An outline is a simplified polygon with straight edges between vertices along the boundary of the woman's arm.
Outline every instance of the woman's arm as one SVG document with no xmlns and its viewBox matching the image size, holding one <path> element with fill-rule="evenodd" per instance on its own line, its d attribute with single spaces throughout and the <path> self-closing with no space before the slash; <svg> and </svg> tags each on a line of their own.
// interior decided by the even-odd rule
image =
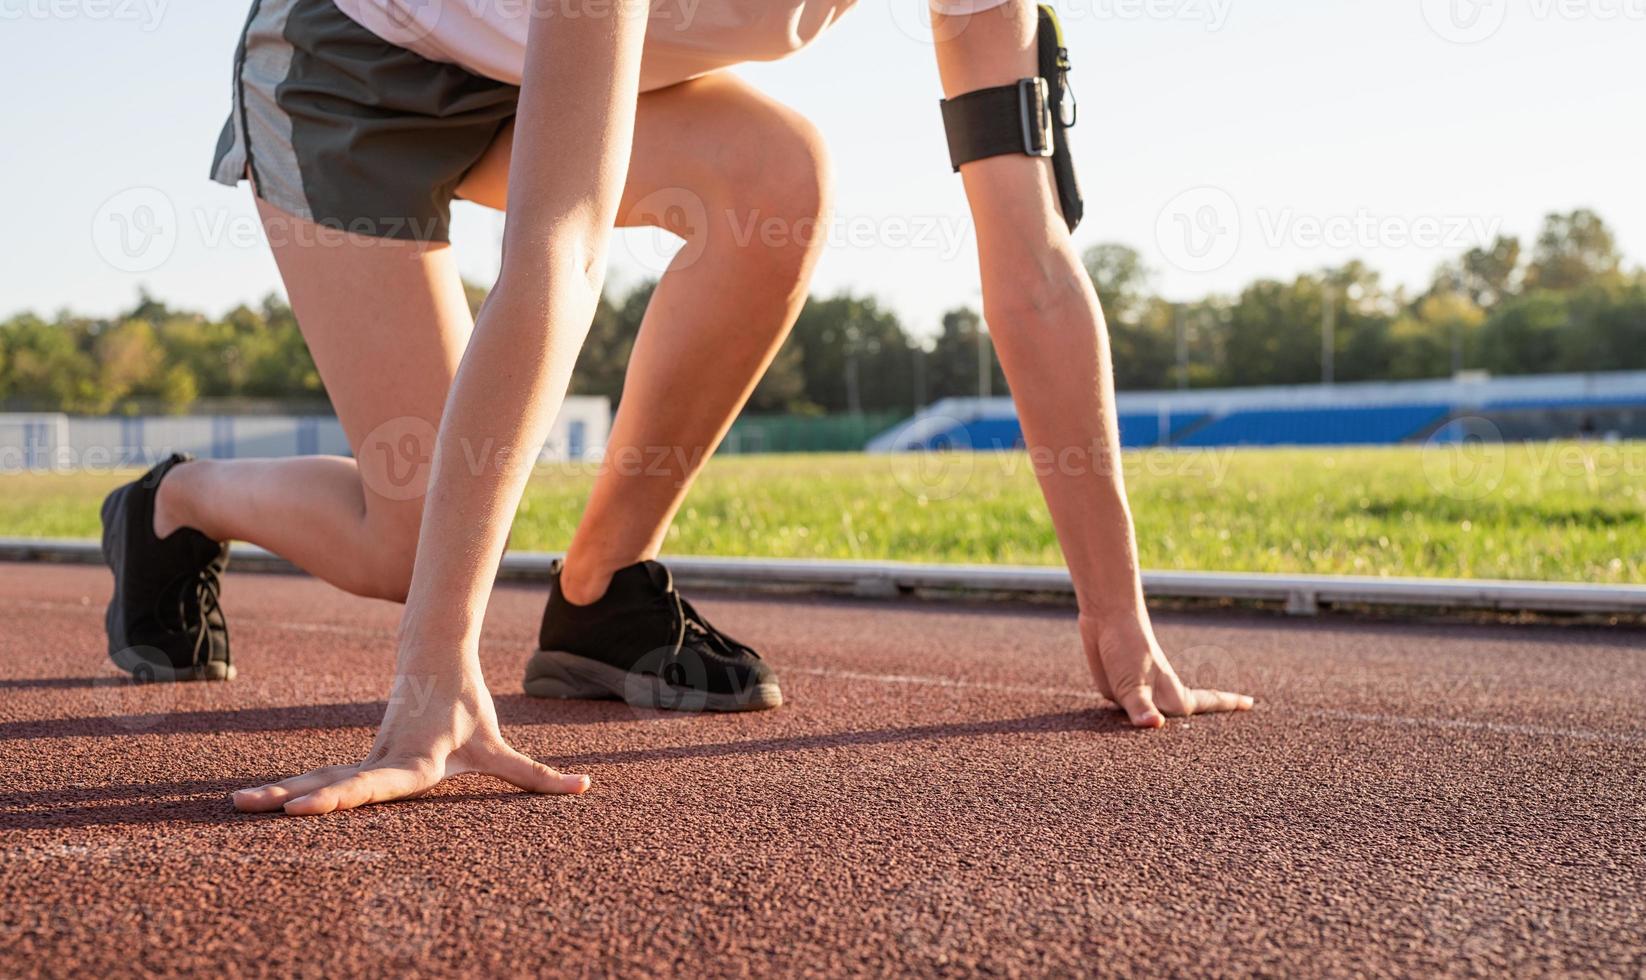
<svg viewBox="0 0 1646 980">
<path fill-rule="evenodd" d="M 1163 715 L 1250 708 L 1251 698 L 1221 692 L 1188 690 L 1179 681 L 1155 640 L 1143 597 L 1135 540 L 1122 477 L 1109 345 L 1098 298 L 1078 258 L 1059 210 L 1050 160 L 1013 153 L 964 164 L 961 171 L 976 230 L 986 319 L 1015 399 L 1027 443 L 1037 461 L 1037 472 L 1075 587 L 1088 663 L 1102 692 L 1126 709 L 1134 725 L 1159 726 Z M 946 98 L 1036 75 L 1036 6 L 1029 0 L 1009 0 L 1004 5 L 969 16 L 932 15 L 938 63 Z"/>
<path fill-rule="evenodd" d="M 648 8 L 644 0 L 617 0 L 608 16 L 559 16 L 552 4 L 533 15 L 510 171 L 502 268 L 459 368 L 439 432 L 401 639 L 401 658 L 447 657 L 477 646 L 481 622 L 510 527 L 529 473 L 560 405 L 600 295 L 608 246 L 629 158 L 638 92 L 638 70 Z"/>
<path fill-rule="evenodd" d="M 451 774 L 482 771 L 538 792 L 582 792 L 588 778 L 561 774 L 513 750 L 502 738 L 477 657 L 481 626 L 505 542 L 533 463 L 557 411 L 598 300 L 633 134 L 641 50 L 649 7 L 645 0 L 616 0 L 607 16 L 562 16 L 546 7 L 532 16 L 512 162 L 502 271 L 465 352 L 439 431 L 413 575 L 400 633 L 395 690 L 371 753 L 361 765 L 332 767 L 235 795 L 241 809 L 313 814 L 417 795 Z"/>
</svg>

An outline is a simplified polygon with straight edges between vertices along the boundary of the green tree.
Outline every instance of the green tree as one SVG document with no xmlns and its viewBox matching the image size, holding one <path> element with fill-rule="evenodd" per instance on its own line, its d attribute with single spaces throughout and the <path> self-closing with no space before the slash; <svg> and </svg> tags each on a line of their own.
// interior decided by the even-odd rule
<svg viewBox="0 0 1646 980">
<path fill-rule="evenodd" d="M 1600 284 L 1566 294 L 1569 325 L 1560 335 L 1562 351 L 1558 364 L 1558 370 L 1583 372 L 1646 369 L 1646 277 L 1637 277 L 1633 282 Z"/>
<path fill-rule="evenodd" d="M 1562 294 L 1551 291 L 1537 291 L 1525 295 L 1500 307 L 1480 329 L 1480 366 L 1497 374 L 1537 373 L 1558 370 L 1565 345 L 1563 337 L 1570 323 L 1567 299 Z"/>
<path fill-rule="evenodd" d="M 160 379 L 165 369 L 165 355 L 152 325 L 145 320 L 126 320 L 99 333 L 94 344 L 95 356 L 99 366 L 99 383 L 105 411 L 129 397 L 157 393 Z"/>
<path fill-rule="evenodd" d="M 1521 246 L 1518 238 L 1498 236 L 1490 248 L 1471 247 L 1456 263 L 1446 263 L 1437 271 L 1431 292 L 1464 294 L 1476 307 L 1489 310 L 1518 292 L 1521 275 Z"/>
<path fill-rule="evenodd" d="M 199 396 L 196 380 L 186 367 L 179 365 L 173 365 L 162 374 L 154 396 L 164 414 L 184 414 Z"/>
<path fill-rule="evenodd" d="M 1390 325 L 1390 340 L 1393 349 L 1389 374 L 1390 379 L 1419 379 L 1451 376 L 1455 368 L 1465 367 L 1472 363 L 1473 351 L 1478 343 L 1477 334 L 1486 314 L 1468 296 L 1460 292 L 1432 293 L 1424 296 Z"/>
<path fill-rule="evenodd" d="M 1299 279 L 1290 284 L 1272 280 L 1261 280 L 1244 289 L 1228 312 L 1226 356 L 1221 382 L 1232 385 L 1295 384 L 1320 380 L 1320 332 L 1324 309 L 1324 295 L 1318 281 Z"/>
<path fill-rule="evenodd" d="M 829 412 L 874 411 L 911 408 L 914 397 L 913 360 L 910 353 L 911 343 L 898 318 L 872 298 L 843 293 L 826 299 L 811 298 L 801 311 L 788 343 L 799 350 L 800 368 L 805 380 L 805 401 Z"/>
<path fill-rule="evenodd" d="M 1107 320 L 1112 324 L 1116 322 L 1134 324 L 1145 315 L 1150 273 L 1136 250 L 1128 246 L 1112 243 L 1093 245 L 1083 253 L 1083 264 L 1097 292 Z"/>
<path fill-rule="evenodd" d="M 1107 319 L 1116 388 L 1120 390 L 1151 390 L 1175 386 L 1176 350 L 1176 334 L 1179 318 L 1187 315 L 1173 304 L 1152 297 L 1138 303 L 1132 319 Z"/>
<path fill-rule="evenodd" d="M 1320 277 L 1325 297 L 1333 306 L 1334 339 L 1333 379 L 1345 382 L 1376 380 L 1390 377 L 1396 349 L 1391 334 L 1392 321 L 1400 305 L 1383 290 L 1380 274 L 1359 260 L 1353 260 L 1340 267 L 1324 271 Z"/>
<path fill-rule="evenodd" d="M 611 399 L 614 405 L 621 399 L 627 368 L 641 324 L 655 286 L 655 281 L 646 281 L 634 288 L 619 302 L 614 304 L 608 296 L 603 295 L 598 303 L 587 338 L 575 366 L 570 391 L 579 395 L 602 395 Z"/>
<path fill-rule="evenodd" d="M 259 398 L 281 398 L 308 401 L 325 395 L 319 375 L 291 309 L 276 296 L 268 296 L 256 311 L 243 307 L 232 312 L 228 319 L 235 329 L 235 343 L 240 348 L 241 372 L 237 393 Z"/>
<path fill-rule="evenodd" d="M 106 410 L 106 401 L 100 389 L 97 362 L 77 344 L 78 329 L 48 323 L 32 315 L 23 315 L 8 322 L 0 330 L 0 346 L 4 347 L 8 364 L 5 398 L 26 410 L 49 411 L 55 410 L 93 413 Z"/>
<path fill-rule="evenodd" d="M 472 281 L 464 277 L 461 282 L 472 317 L 478 319 L 481 308 L 490 291 L 490 287 Z"/>
<path fill-rule="evenodd" d="M 759 413 L 784 413 L 809 414 L 819 412 L 819 407 L 807 398 L 804 364 L 804 353 L 798 345 L 785 343 L 779 349 L 750 397 L 747 411 Z"/>
<path fill-rule="evenodd" d="M 1547 218 L 1535 246 L 1532 260 L 1526 272 L 1527 289 L 1564 290 L 1577 288 L 1617 275 L 1621 262 L 1613 234 L 1598 215 L 1588 209 L 1579 209 L 1567 214 L 1550 214 Z"/>
<path fill-rule="evenodd" d="M 944 397 L 976 397 L 980 392 L 980 357 L 985 358 L 990 380 L 990 393 L 995 396 L 1008 395 L 1008 387 L 993 346 L 986 334 L 981 316 L 971 308 L 961 307 L 945 313 L 941 322 L 941 331 L 926 359 L 929 400 Z"/>
</svg>

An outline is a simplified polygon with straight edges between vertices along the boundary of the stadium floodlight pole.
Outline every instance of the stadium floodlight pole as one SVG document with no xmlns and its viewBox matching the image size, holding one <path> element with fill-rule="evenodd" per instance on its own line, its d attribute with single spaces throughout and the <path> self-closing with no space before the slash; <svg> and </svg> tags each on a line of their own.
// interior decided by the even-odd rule
<svg viewBox="0 0 1646 980">
<path fill-rule="evenodd" d="M 1177 386 L 1180 391 L 1187 390 L 1189 386 L 1188 381 L 1187 343 L 1184 309 L 1182 303 L 1172 304 L 1175 339 L 1177 370 Z"/>
<path fill-rule="evenodd" d="M 919 411 L 926 403 L 925 357 L 926 353 L 922 344 L 917 340 L 910 347 L 912 363 L 913 403 L 915 411 Z"/>
<path fill-rule="evenodd" d="M 1455 378 L 1464 368 L 1463 347 L 1463 327 L 1461 319 L 1453 316 L 1451 334 L 1452 348 L 1451 352 L 1452 374 Z M 1453 292 L 1459 295 L 1466 295 L 1462 272 L 1458 270 L 1452 274 L 1452 286 Z"/>
<path fill-rule="evenodd" d="M 992 368 L 990 352 L 990 343 L 986 327 L 986 321 L 981 316 L 978 321 L 977 336 L 978 379 L 978 398 L 989 398 L 992 394 Z"/>
<path fill-rule="evenodd" d="M 1336 318 L 1336 306 L 1334 289 L 1328 281 L 1323 289 L 1322 354 L 1322 384 L 1331 385 L 1334 380 L 1334 353 Z"/>
<path fill-rule="evenodd" d="M 854 417 L 862 415 L 858 354 L 862 335 L 855 322 L 856 314 L 854 309 L 843 331 L 843 348 L 844 352 L 843 377 L 847 413 Z"/>
<path fill-rule="evenodd" d="M 861 415 L 862 411 L 859 383 L 859 366 L 855 345 L 850 345 L 847 350 L 845 366 L 845 384 L 847 408 L 848 414 L 855 416 Z"/>
</svg>

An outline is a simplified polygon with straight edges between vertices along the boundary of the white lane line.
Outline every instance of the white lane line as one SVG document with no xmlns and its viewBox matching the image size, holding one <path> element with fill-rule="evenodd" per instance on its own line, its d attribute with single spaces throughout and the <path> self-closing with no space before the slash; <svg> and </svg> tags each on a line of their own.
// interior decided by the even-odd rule
<svg viewBox="0 0 1646 980">
<path fill-rule="evenodd" d="M 1302 708 L 1292 712 L 1297 716 L 1383 725 L 1393 727 L 1413 727 L 1559 739 L 1627 745 L 1646 745 L 1646 735 L 1626 732 L 1612 732 L 1580 728 L 1554 727 L 1474 720 Z M 843 680 L 956 689 L 963 689 L 1109 702 L 1095 691 L 1076 689 L 996 684 L 917 675 L 878 674 L 822 668 L 804 668 L 785 666 L 782 671 Z"/>
<path fill-rule="evenodd" d="M 1340 720 L 1398 726 L 1416 726 L 1497 734 L 1569 739 L 1583 741 L 1635 745 L 1646 745 L 1646 735 L 1624 732 L 1613 732 L 1579 728 L 1562 728 L 1462 719 L 1416 717 L 1322 709 L 1304 709 L 1300 714 L 1331 720 Z"/>
</svg>

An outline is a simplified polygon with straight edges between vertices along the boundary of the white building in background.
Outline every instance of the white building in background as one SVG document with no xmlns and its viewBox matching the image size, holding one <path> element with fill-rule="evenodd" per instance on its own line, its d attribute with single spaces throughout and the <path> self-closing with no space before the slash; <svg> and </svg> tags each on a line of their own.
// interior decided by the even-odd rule
<svg viewBox="0 0 1646 980">
<path fill-rule="evenodd" d="M 0 414 L 0 473 L 28 470 L 73 470 L 147 466 L 177 450 L 215 459 L 283 457 L 320 454 L 351 455 L 349 446 L 336 417 L 259 415 L 92 417 L 56 413 Z M 539 457 L 544 462 L 587 461 L 603 456 L 611 428 L 611 402 L 606 397 L 568 396 Z"/>
</svg>

